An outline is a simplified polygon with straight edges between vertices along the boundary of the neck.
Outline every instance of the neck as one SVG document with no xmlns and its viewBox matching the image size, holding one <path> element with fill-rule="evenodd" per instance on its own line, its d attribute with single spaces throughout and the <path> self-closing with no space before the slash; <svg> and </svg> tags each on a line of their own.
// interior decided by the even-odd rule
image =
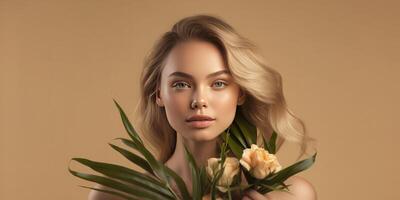
<svg viewBox="0 0 400 200">
<path fill-rule="evenodd" d="M 184 144 L 193 156 L 195 160 L 198 167 L 205 166 L 207 165 L 207 160 L 211 157 L 219 157 L 218 153 L 217 138 L 213 140 L 209 141 L 196 141 L 188 140 L 184 138 L 177 132 L 177 137 L 176 146 L 174 152 L 169 160 L 165 164 L 174 171 L 181 176 L 189 189 L 191 190 L 192 185 L 191 184 L 191 171 L 189 167 L 188 162 L 185 157 L 185 153 Z"/>
</svg>

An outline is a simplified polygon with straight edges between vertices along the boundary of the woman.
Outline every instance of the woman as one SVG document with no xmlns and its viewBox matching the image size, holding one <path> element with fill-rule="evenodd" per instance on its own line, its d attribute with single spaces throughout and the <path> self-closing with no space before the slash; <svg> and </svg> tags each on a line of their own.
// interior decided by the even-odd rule
<svg viewBox="0 0 400 200">
<path fill-rule="evenodd" d="M 278 134 L 278 150 L 286 139 L 301 144 L 300 156 L 305 154 L 307 143 L 311 138 L 307 137 L 302 121 L 294 116 L 287 107 L 284 99 L 280 74 L 265 64 L 261 57 L 257 53 L 257 49 L 250 41 L 240 35 L 229 25 L 217 17 L 206 15 L 197 15 L 182 19 L 173 26 L 171 31 L 164 34 L 147 57 L 141 77 L 141 98 L 137 107 L 138 119 L 139 131 L 158 153 L 158 159 L 181 176 L 188 188 L 192 188 L 190 168 L 185 164 L 184 149 L 184 143 L 195 157 L 197 163 L 205 166 L 209 157 L 219 157 L 218 147 L 220 140 L 219 136 L 233 121 L 236 112 L 239 108 L 247 119 L 257 126 L 259 139 L 263 133 L 265 138 L 269 138 L 274 129 Z M 298 176 L 293 176 L 286 181 L 292 194 L 274 191 L 263 195 L 253 190 L 246 191 L 245 196 L 235 199 L 250 199 L 257 200 L 276 199 L 283 200 L 287 199 L 310 200 L 316 199 L 316 194 L 312 185 L 306 180 Z M 119 199 L 110 195 L 92 190 L 88 199 Z"/>
</svg>

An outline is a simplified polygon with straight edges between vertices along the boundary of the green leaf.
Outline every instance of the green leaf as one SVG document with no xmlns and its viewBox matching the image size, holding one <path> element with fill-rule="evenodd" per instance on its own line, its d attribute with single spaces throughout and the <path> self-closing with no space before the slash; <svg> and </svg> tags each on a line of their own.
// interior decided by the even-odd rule
<svg viewBox="0 0 400 200">
<path fill-rule="evenodd" d="M 229 149 L 227 149 L 229 140 L 231 139 L 230 136 L 230 129 L 229 127 L 227 132 L 223 132 L 221 135 L 224 137 L 223 142 L 220 147 L 221 150 L 220 155 L 220 162 L 223 163 L 224 163 L 228 152 L 229 152 Z"/>
<path fill-rule="evenodd" d="M 269 143 L 270 153 L 275 154 L 276 152 L 276 144 L 277 134 L 274 130 L 270 138 Z"/>
<path fill-rule="evenodd" d="M 211 200 L 216 200 L 216 196 L 217 190 L 216 185 L 218 181 L 222 175 L 224 170 L 224 166 L 222 166 L 222 168 L 215 173 L 211 183 L 210 193 L 211 197 Z"/>
<path fill-rule="evenodd" d="M 179 189 L 183 199 L 186 200 L 186 199 L 190 199 L 190 196 L 185 184 L 181 177 L 177 175 L 174 171 L 169 168 L 165 166 L 164 169 L 166 173 L 169 177 L 172 177 L 178 188 Z"/>
<path fill-rule="evenodd" d="M 121 107 L 114 98 L 113 100 L 118 109 L 120 113 L 121 118 L 123 122 L 123 124 L 130 137 L 133 139 L 137 139 L 138 140 L 142 143 L 143 143 L 141 139 L 129 121 L 129 120 L 125 113 Z"/>
<path fill-rule="evenodd" d="M 281 170 L 273 175 L 263 180 L 262 183 L 266 185 L 271 185 L 277 183 L 282 183 L 287 179 L 292 176 L 310 167 L 315 161 L 317 153 L 314 154 L 314 155 L 308 158 L 298 162 L 286 168 Z"/>
<path fill-rule="evenodd" d="M 238 109 L 236 114 L 235 117 L 234 124 L 235 122 L 238 126 L 243 136 L 246 141 L 247 145 L 248 148 L 249 146 L 250 148 L 251 144 L 256 144 L 257 138 L 257 128 L 246 119 L 241 110 L 242 109 Z"/>
<path fill-rule="evenodd" d="M 111 144 L 109 144 L 111 147 L 120 153 L 126 158 L 132 162 L 133 163 L 140 167 L 151 174 L 155 175 L 151 167 L 146 160 L 127 150 L 119 147 L 115 145 Z"/>
<path fill-rule="evenodd" d="M 202 189 L 202 195 L 206 194 L 206 193 L 210 186 L 210 183 L 208 179 L 206 170 L 205 166 L 202 166 L 200 169 L 200 175 L 199 175 L 200 177 Z"/>
<path fill-rule="evenodd" d="M 248 170 L 243 167 L 242 166 L 242 170 L 247 183 L 252 184 L 253 184 L 257 185 L 259 181 L 258 179 L 254 178 Z"/>
<path fill-rule="evenodd" d="M 123 119 L 125 127 L 126 127 L 131 136 L 133 133 L 132 141 L 123 138 L 119 138 L 124 144 L 129 146 L 139 151 L 145 158 L 155 173 L 164 183 L 169 185 L 169 180 L 168 176 L 173 178 L 173 179 L 177 185 L 184 199 L 186 199 L 190 198 L 190 196 L 187 190 L 186 186 L 183 181 L 177 174 L 167 167 L 166 167 L 162 164 L 159 163 L 153 156 L 145 147 L 137 138 L 140 138 L 135 132 L 131 131 L 129 131 L 131 126 L 129 121 L 124 113 L 125 112 L 121 109 L 117 103 L 117 105 L 121 114 L 121 118 Z"/>
<path fill-rule="evenodd" d="M 239 190 L 245 190 L 253 186 L 255 184 L 248 184 L 246 185 L 239 185 L 229 188 L 232 190 L 230 191 Z"/>
<path fill-rule="evenodd" d="M 277 184 L 274 184 L 274 186 L 265 185 L 262 184 L 260 188 L 257 191 L 261 194 L 265 194 L 272 191 L 278 191 L 287 192 L 291 194 L 293 194 L 289 191 L 288 187 L 291 185 L 286 185 L 283 183 L 280 184 L 284 186 L 277 185 L 279 186 L 275 186 Z"/>
<path fill-rule="evenodd" d="M 152 169 L 155 173 L 161 180 L 165 184 L 173 191 L 169 184 L 169 177 L 172 177 L 179 188 L 184 198 L 189 197 L 186 186 L 181 178 L 174 172 L 164 165 L 156 160 L 152 154 L 145 148 L 142 141 L 139 136 L 133 128 L 130 122 L 125 113 L 118 103 L 114 100 L 118 108 L 125 127 L 132 140 L 132 141 L 125 139 L 121 138 L 122 142 L 127 145 L 139 151 L 145 158 Z"/>
<path fill-rule="evenodd" d="M 137 150 L 144 156 L 148 163 L 152 168 L 154 170 L 161 170 L 160 164 L 151 153 L 151 152 L 147 150 L 143 144 L 135 142 L 135 141 L 128 140 L 124 138 L 117 138 L 119 139 L 126 145 L 133 148 Z"/>
<path fill-rule="evenodd" d="M 236 157 L 240 159 L 241 158 L 243 153 L 243 148 L 244 150 L 243 146 L 238 143 L 235 139 L 231 138 L 228 142 L 229 147 L 235 155 Z"/>
<path fill-rule="evenodd" d="M 265 194 L 272 191 L 277 190 L 276 187 L 271 186 L 269 185 L 265 185 L 261 184 L 260 188 L 257 189 L 257 193 L 258 192 L 261 194 Z"/>
<path fill-rule="evenodd" d="M 159 194 L 164 196 L 164 197 L 169 199 L 173 199 L 173 195 L 166 186 L 162 184 L 157 180 L 149 176 L 122 166 L 101 162 L 97 162 L 82 158 L 74 158 L 72 159 L 104 175 L 118 180 L 127 182 L 136 186 L 139 186 L 147 190 L 152 191 Z"/>
<path fill-rule="evenodd" d="M 285 183 L 281 183 L 281 187 L 278 188 L 278 190 L 286 192 L 291 193 L 289 189 L 289 186 L 291 186 L 291 184 L 287 185 Z"/>
<path fill-rule="evenodd" d="M 201 200 L 202 196 L 201 185 L 201 181 L 199 175 L 199 171 L 195 160 L 193 157 L 193 156 L 186 146 L 184 144 L 186 162 L 187 160 L 191 171 L 192 177 L 192 194 L 193 200 Z"/>
<path fill-rule="evenodd" d="M 112 188 L 116 190 L 130 194 L 136 197 L 141 197 L 139 198 L 149 200 L 156 199 L 168 199 L 161 196 L 156 193 L 146 190 L 145 190 L 138 186 L 133 187 L 106 177 L 99 176 L 90 174 L 82 173 L 74 171 L 69 168 L 69 172 L 73 175 L 86 180 L 98 183 L 105 186 Z"/>
<path fill-rule="evenodd" d="M 230 127 L 230 132 L 232 133 L 232 137 L 234 137 L 238 142 L 239 140 L 239 142 L 243 149 L 244 148 L 248 148 L 249 146 L 246 142 L 246 140 L 243 134 L 239 128 L 237 124 L 238 123 L 233 122 Z"/>
<path fill-rule="evenodd" d="M 125 140 L 127 139 L 122 139 L 122 141 L 126 144 L 127 141 L 129 141 L 128 143 L 134 148 L 138 150 L 145 158 L 148 162 L 148 163 L 151 167 L 155 173 L 164 183 L 168 184 L 168 181 L 164 171 L 160 164 L 149 151 L 145 148 L 141 139 L 137 133 L 134 129 L 125 113 L 118 103 L 117 103 L 115 99 L 114 102 L 119 110 L 122 121 L 125 128 L 132 140 L 133 141 Z"/>
<path fill-rule="evenodd" d="M 164 184 L 168 184 L 168 178 L 167 178 L 162 164 L 158 161 L 155 158 L 144 146 L 144 145 L 134 138 L 132 138 L 132 140 L 133 141 L 122 138 L 117 138 L 119 139 L 126 145 L 131 147 L 139 151 L 145 158 L 152 169 L 153 172 L 162 180 Z"/>
<path fill-rule="evenodd" d="M 231 191 L 230 185 L 228 185 L 228 192 L 227 190 L 228 194 L 228 200 L 232 200 Z"/>
<path fill-rule="evenodd" d="M 101 163 L 77 158 L 75 160 L 85 164 L 93 169 L 112 178 L 77 172 L 69 169 L 70 173 L 83 179 L 98 183 L 116 190 L 131 194 L 135 197 L 140 197 L 140 199 L 159 199 L 157 200 L 171 199 L 171 195 L 178 199 L 178 196 L 172 188 L 169 181 L 172 179 L 176 184 L 181 193 L 183 199 L 189 199 L 190 196 L 185 184 L 180 176 L 160 162 L 148 151 L 144 145 L 142 140 L 133 127 L 125 113 L 118 103 L 113 99 L 119 111 L 125 129 L 132 140 L 122 138 L 118 138 L 126 145 L 138 151 L 144 158 L 141 157 L 127 150 L 111 144 L 109 145 L 116 150 L 129 160 L 156 177 L 158 180 L 146 175 L 146 179 L 139 180 L 140 175 L 136 174 L 134 170 L 128 171 L 132 174 L 127 173 L 128 168 L 123 168 L 119 166 L 106 163 Z M 121 182 L 111 179 L 113 178 L 135 185 L 135 187 L 128 186 Z M 152 184 L 148 184 L 155 180 L 157 180 Z"/>
<path fill-rule="evenodd" d="M 269 153 L 274 154 L 276 153 L 276 144 L 277 134 L 274 130 L 270 137 L 269 141 L 267 142 L 264 137 L 262 137 L 263 139 L 264 145 L 264 149 L 266 149 Z"/>
</svg>

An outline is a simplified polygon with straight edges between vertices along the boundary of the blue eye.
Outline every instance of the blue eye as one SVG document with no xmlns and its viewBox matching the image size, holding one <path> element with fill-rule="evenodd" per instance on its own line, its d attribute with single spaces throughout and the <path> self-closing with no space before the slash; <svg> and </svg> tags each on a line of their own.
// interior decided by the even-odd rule
<svg viewBox="0 0 400 200">
<path fill-rule="evenodd" d="M 177 87 L 178 86 L 182 86 L 189 85 L 187 83 L 183 82 L 175 82 L 177 83 L 173 84 L 173 87 L 176 87 L 179 89 L 180 88 L 182 87 Z"/>
<path fill-rule="evenodd" d="M 226 86 L 227 84 L 225 82 L 221 81 L 217 81 L 215 83 L 223 83 L 218 85 L 222 86 Z M 220 88 L 224 88 L 222 87 L 217 87 Z M 215 85 L 216 85 L 217 84 L 215 84 Z"/>
</svg>

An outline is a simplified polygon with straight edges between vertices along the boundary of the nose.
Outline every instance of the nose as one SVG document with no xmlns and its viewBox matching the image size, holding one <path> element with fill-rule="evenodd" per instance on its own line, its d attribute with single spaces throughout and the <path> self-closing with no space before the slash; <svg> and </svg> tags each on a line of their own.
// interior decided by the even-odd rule
<svg viewBox="0 0 400 200">
<path fill-rule="evenodd" d="M 198 101 L 194 99 L 191 103 L 191 105 L 190 105 L 192 109 L 196 109 L 200 108 L 200 109 L 204 107 L 206 108 L 207 106 L 206 102 L 204 100 Z"/>
<path fill-rule="evenodd" d="M 207 103 L 205 99 L 202 91 L 198 90 L 194 96 L 193 100 L 191 101 L 190 108 L 193 109 L 200 109 L 204 107 L 205 108 L 209 107 L 208 106 Z"/>
</svg>

